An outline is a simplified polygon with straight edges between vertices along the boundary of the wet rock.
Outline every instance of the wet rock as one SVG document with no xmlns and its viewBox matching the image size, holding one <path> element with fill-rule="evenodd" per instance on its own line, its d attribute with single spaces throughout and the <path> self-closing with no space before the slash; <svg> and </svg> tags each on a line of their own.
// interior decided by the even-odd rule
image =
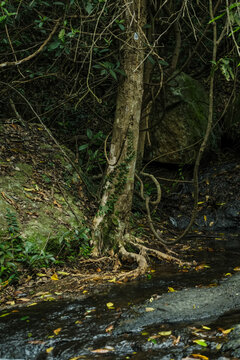
<svg viewBox="0 0 240 360">
<path fill-rule="evenodd" d="M 229 337 L 229 341 L 225 344 L 224 343 L 223 349 L 222 347 L 223 352 L 230 351 L 232 356 L 236 357 L 238 360 L 240 357 L 240 326 L 238 323 L 235 327 L 234 325 L 234 330 L 230 333 Z"/>
<path fill-rule="evenodd" d="M 223 281 L 219 286 L 208 288 L 199 288 L 187 289 L 176 292 L 164 294 L 156 299 L 151 299 L 142 305 L 132 307 L 132 309 L 125 313 L 120 322 L 119 326 L 115 327 L 115 333 L 132 332 L 140 332 L 144 327 L 151 326 L 155 326 L 161 324 L 184 323 L 203 322 L 215 320 L 220 316 L 232 311 L 240 310 L 240 274 L 236 274 L 233 276 Z"/>
</svg>

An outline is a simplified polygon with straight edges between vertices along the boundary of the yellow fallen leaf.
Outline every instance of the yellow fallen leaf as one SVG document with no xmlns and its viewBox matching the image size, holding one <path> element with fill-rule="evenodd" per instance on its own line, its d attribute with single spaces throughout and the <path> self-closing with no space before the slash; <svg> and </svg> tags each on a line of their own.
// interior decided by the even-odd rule
<svg viewBox="0 0 240 360">
<path fill-rule="evenodd" d="M 32 192 L 37 191 L 33 188 L 24 188 L 24 190 L 28 192 Z"/>
<path fill-rule="evenodd" d="M 225 273 L 224 277 L 225 276 L 232 276 L 232 274 L 230 273 Z"/>
<path fill-rule="evenodd" d="M 196 358 L 204 360 L 208 360 L 209 358 L 203 355 L 199 354 L 192 354 L 190 355 L 194 358 Z"/>
<path fill-rule="evenodd" d="M 168 336 L 172 334 L 172 331 L 168 330 L 170 331 L 163 331 L 157 333 L 161 336 Z"/>
<path fill-rule="evenodd" d="M 49 353 L 54 349 L 54 347 L 50 347 L 46 349 L 46 352 Z"/>
<path fill-rule="evenodd" d="M 235 266 L 234 271 L 240 271 L 240 266 L 236 267 Z"/>
<path fill-rule="evenodd" d="M 47 275 L 48 274 L 40 273 L 35 274 L 39 277 L 47 277 Z"/>
<path fill-rule="evenodd" d="M 207 217 L 208 216 L 204 215 L 204 221 L 207 222 Z"/>
<path fill-rule="evenodd" d="M 52 280 L 56 281 L 59 280 L 58 276 L 55 272 L 51 277 L 51 281 Z"/>
<path fill-rule="evenodd" d="M 209 224 L 210 228 L 211 227 L 215 224 L 214 223 L 212 220 Z"/>
<path fill-rule="evenodd" d="M 110 309 L 114 309 L 114 304 L 111 302 L 109 302 L 105 305 Z"/>
<path fill-rule="evenodd" d="M 32 303 L 26 306 L 28 307 L 37 305 L 36 301 L 35 303 Z"/>
<path fill-rule="evenodd" d="M 234 328 L 230 328 L 225 330 L 221 328 L 217 329 L 219 330 L 225 335 L 229 334 Z"/>
<path fill-rule="evenodd" d="M 211 328 L 206 326 L 202 325 L 202 328 L 205 330 L 211 330 Z"/>
<path fill-rule="evenodd" d="M 7 301 L 6 304 L 11 305 L 11 306 L 15 305 L 15 301 Z"/>
<path fill-rule="evenodd" d="M 170 287 L 168 287 L 168 292 L 175 292 L 176 290 L 174 288 Z"/>
<path fill-rule="evenodd" d="M 63 328 L 58 328 L 54 330 L 53 331 L 55 335 L 58 335 L 59 334 L 62 329 Z"/>
<path fill-rule="evenodd" d="M 107 281 L 110 282 L 116 282 L 116 277 L 113 278 Z"/>
<path fill-rule="evenodd" d="M 196 271 L 201 270 L 206 268 L 210 268 L 210 266 L 205 264 L 201 264 L 195 267 L 195 269 Z"/>
<path fill-rule="evenodd" d="M 82 321 L 81 320 L 77 320 L 76 319 L 75 324 L 82 324 Z"/>
<path fill-rule="evenodd" d="M 150 312 L 156 310 L 154 308 L 150 307 L 146 307 L 145 310 L 146 312 Z"/>
<path fill-rule="evenodd" d="M 204 201 L 199 201 L 198 204 L 199 205 L 204 203 Z"/>
</svg>

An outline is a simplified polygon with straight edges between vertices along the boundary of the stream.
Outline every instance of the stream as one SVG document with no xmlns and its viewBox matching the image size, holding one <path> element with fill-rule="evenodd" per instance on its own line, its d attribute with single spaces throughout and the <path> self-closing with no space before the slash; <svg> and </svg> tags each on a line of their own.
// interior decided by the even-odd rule
<svg viewBox="0 0 240 360">
<path fill-rule="evenodd" d="M 149 360 L 162 359 L 166 360 L 195 359 L 235 359 L 239 358 L 224 345 L 231 336 L 231 329 L 240 323 L 240 312 L 230 313 L 221 317 L 214 322 L 169 324 L 148 327 L 140 332 L 117 334 L 115 332 L 119 319 L 125 313 L 134 305 L 143 303 L 149 298 L 166 293 L 170 289 L 178 291 L 184 288 L 192 288 L 196 286 L 206 286 L 217 283 L 223 277 L 234 273 L 233 269 L 240 266 L 239 255 L 240 243 L 239 236 L 235 240 L 235 247 L 222 240 L 208 240 L 209 249 L 204 251 L 196 250 L 196 261 L 205 265 L 198 271 L 181 272 L 171 264 L 161 264 L 155 265 L 154 271 L 143 279 L 129 283 L 100 285 L 90 297 L 84 296 L 74 299 L 64 299 L 60 301 L 45 301 L 31 306 L 10 308 L 0 312 L 0 360 L 20 359 L 28 360 L 59 359 L 63 360 L 92 359 L 116 359 Z"/>
</svg>

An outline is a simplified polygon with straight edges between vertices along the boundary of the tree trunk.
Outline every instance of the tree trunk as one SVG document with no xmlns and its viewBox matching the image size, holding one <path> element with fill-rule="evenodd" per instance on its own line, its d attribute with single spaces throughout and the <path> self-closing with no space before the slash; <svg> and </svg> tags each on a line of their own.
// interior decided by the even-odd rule
<svg viewBox="0 0 240 360">
<path fill-rule="evenodd" d="M 143 92 L 144 46 L 143 32 L 142 28 L 146 21 L 146 0 L 134 0 L 130 3 L 126 3 L 125 20 L 124 25 L 126 29 L 126 36 L 123 48 L 123 68 L 126 75 L 123 80 L 119 85 L 115 118 L 110 149 L 110 153 L 101 202 L 97 213 L 93 221 L 93 243 L 95 246 L 95 253 L 104 252 L 109 249 L 118 249 L 123 242 L 124 236 L 127 232 L 130 213 L 131 212 L 135 170 L 137 155 L 139 133 L 139 129 Z"/>
</svg>

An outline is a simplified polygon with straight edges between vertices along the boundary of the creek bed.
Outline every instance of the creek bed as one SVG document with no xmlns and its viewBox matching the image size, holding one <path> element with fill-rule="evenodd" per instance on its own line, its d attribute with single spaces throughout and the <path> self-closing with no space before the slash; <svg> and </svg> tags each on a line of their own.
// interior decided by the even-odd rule
<svg viewBox="0 0 240 360">
<path fill-rule="evenodd" d="M 239 253 L 230 247 L 223 248 L 216 240 L 209 245 L 213 250 L 196 251 L 197 262 L 209 265 L 199 271 L 193 270 L 187 273 L 180 272 L 170 264 L 158 265 L 151 277 L 130 283 L 108 286 L 103 286 L 91 296 L 72 300 L 67 299 L 59 301 L 45 301 L 33 306 L 6 309 L 0 313 L 0 355 L 0 359 L 22 359 L 27 360 L 56 359 L 62 360 L 79 359 L 121 359 L 149 360 L 162 359 L 166 360 L 175 359 L 175 360 L 196 358 L 197 354 L 210 359 L 233 359 L 230 350 L 223 351 L 232 327 L 240 323 L 240 312 L 227 314 L 212 323 L 205 322 L 177 324 L 173 325 L 165 324 L 150 327 L 135 333 L 125 333 L 116 335 L 114 331 L 120 317 L 134 305 L 143 303 L 146 299 L 166 293 L 169 287 L 177 290 L 216 283 L 224 274 L 233 273 L 233 268 L 239 265 Z M 113 303 L 112 307 L 109 303 Z"/>
</svg>

